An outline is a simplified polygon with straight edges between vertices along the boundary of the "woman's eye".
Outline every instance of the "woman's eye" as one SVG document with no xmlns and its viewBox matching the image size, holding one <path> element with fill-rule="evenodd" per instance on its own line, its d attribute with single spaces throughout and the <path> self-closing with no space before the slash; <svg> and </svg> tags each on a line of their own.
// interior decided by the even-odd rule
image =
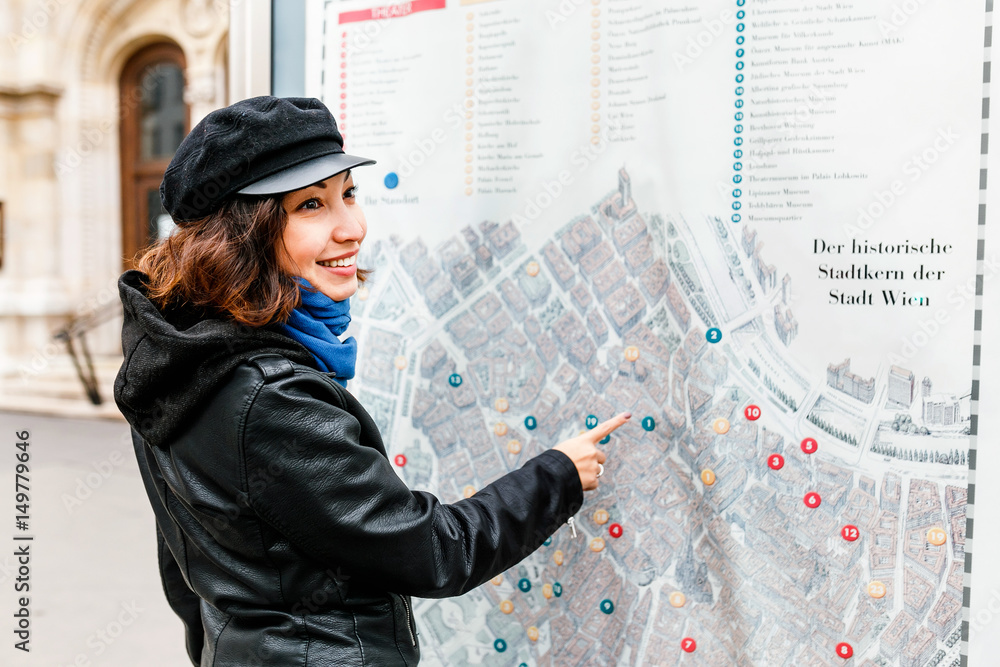
<svg viewBox="0 0 1000 667">
<path fill-rule="evenodd" d="M 314 210 L 318 208 L 320 204 L 318 199 L 313 198 L 305 201 L 298 207 L 301 209 Z"/>
<path fill-rule="evenodd" d="M 345 191 L 343 195 L 345 199 L 351 199 L 355 198 L 359 186 L 355 185 Z"/>
</svg>

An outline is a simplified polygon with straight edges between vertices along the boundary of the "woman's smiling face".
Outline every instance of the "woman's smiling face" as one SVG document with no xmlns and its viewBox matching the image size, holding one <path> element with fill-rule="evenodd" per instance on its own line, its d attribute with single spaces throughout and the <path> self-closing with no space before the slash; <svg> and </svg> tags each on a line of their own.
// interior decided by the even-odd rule
<svg viewBox="0 0 1000 667">
<path fill-rule="evenodd" d="M 282 240 L 289 257 L 281 257 L 282 267 L 289 273 L 306 279 L 317 289 L 335 301 L 342 301 L 353 295 L 358 288 L 356 258 L 361 244 L 366 235 L 367 225 L 363 213 L 355 198 L 356 187 L 350 169 L 305 188 L 284 194 L 281 204 L 287 215 L 287 223 L 282 235 Z"/>
</svg>

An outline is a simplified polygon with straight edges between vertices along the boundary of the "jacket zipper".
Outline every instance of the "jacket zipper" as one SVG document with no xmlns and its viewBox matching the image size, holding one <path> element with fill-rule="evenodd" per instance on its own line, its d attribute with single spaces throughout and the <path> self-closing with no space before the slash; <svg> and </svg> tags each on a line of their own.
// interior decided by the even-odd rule
<svg viewBox="0 0 1000 667">
<path fill-rule="evenodd" d="M 401 600 L 403 601 L 404 607 L 406 611 L 407 625 L 408 632 L 410 633 L 411 641 L 413 646 L 416 646 L 415 638 L 410 623 L 410 612 L 408 604 L 404 595 L 400 595 Z"/>
<path fill-rule="evenodd" d="M 568 520 L 568 523 L 570 527 L 572 535 L 573 538 L 577 537 L 577 530 L 576 532 L 574 517 L 570 517 Z"/>
</svg>

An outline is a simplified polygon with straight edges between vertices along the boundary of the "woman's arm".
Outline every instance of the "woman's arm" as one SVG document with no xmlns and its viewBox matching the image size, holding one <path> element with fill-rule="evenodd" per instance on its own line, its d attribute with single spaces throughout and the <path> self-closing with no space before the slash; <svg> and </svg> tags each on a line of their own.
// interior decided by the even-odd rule
<svg viewBox="0 0 1000 667">
<path fill-rule="evenodd" d="M 409 490 L 379 450 L 362 442 L 376 426 L 362 409 L 357 417 L 346 409 L 350 396 L 317 373 L 299 370 L 264 382 L 247 411 L 243 436 L 248 502 L 256 513 L 313 558 L 365 580 L 400 593 L 432 598 L 461 595 L 524 559 L 583 506 L 583 489 L 579 473 L 570 458 L 560 451 L 548 450 L 464 500 L 444 505 L 431 493 Z"/>
</svg>

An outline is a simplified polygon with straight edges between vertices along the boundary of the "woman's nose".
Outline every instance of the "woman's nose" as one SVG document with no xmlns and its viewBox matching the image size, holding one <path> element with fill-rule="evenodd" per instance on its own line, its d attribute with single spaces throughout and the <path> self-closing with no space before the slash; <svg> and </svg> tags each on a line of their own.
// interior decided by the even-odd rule
<svg viewBox="0 0 1000 667">
<path fill-rule="evenodd" d="M 346 209 L 335 212 L 336 218 L 333 225 L 332 236 L 334 240 L 338 242 L 359 241 L 365 236 L 365 228 L 360 215 Z"/>
</svg>

